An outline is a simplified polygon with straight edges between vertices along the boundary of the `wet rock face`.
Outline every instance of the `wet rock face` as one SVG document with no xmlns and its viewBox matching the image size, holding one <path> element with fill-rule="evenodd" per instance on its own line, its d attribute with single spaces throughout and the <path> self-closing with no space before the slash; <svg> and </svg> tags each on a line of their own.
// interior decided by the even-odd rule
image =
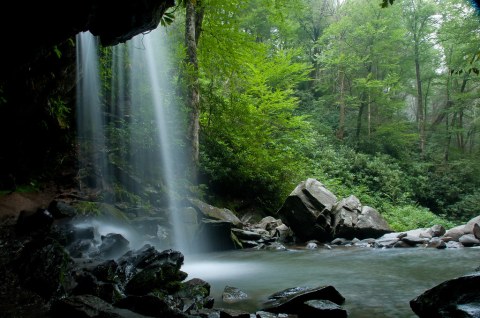
<svg viewBox="0 0 480 318">
<path fill-rule="evenodd" d="M 59 0 L 45 1 L 24 0 L 1 2 L 0 9 L 1 14 L 0 31 L 1 36 L 11 49 L 4 52 L 11 61 L 2 61 L 7 65 L 14 59 L 17 63 L 28 56 L 32 57 L 39 54 L 45 54 L 45 50 L 55 45 L 62 43 L 79 32 L 88 31 L 100 38 L 102 44 L 108 46 L 124 42 L 136 35 L 156 28 L 166 10 L 174 5 L 174 0 L 83 0 L 63 1 Z M 23 30 L 20 34 L 19 29 Z"/>
<path fill-rule="evenodd" d="M 410 301 L 410 306 L 415 313 L 421 318 L 450 317 L 480 317 L 480 289 L 477 287 L 480 286 L 480 273 L 474 273 L 474 274 L 462 276 L 451 280 L 446 281 L 428 290 L 419 296 Z"/>
</svg>

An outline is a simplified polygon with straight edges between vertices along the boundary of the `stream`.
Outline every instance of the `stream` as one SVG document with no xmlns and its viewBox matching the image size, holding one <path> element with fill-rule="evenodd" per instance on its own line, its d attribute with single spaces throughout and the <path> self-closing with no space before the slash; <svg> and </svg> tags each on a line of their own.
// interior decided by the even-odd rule
<svg viewBox="0 0 480 318">
<path fill-rule="evenodd" d="M 350 318 L 392 317 L 397 318 L 417 317 L 410 308 L 409 301 L 429 289 L 444 281 L 473 272 L 480 264 L 480 248 L 443 249 L 419 248 L 397 248 L 383 249 L 348 247 L 335 247 L 331 249 L 322 248 L 311 250 L 291 248 L 287 250 L 238 250 L 198 255 L 187 255 L 182 270 L 189 274 L 187 279 L 200 278 L 211 284 L 211 296 L 215 298 L 215 307 L 237 309 L 253 312 L 257 311 L 269 295 L 287 288 L 298 286 L 316 287 L 326 285 L 333 285 L 346 299 L 343 306 L 348 312 Z M 249 300 L 231 304 L 222 301 L 222 293 L 226 285 L 239 288 L 250 296 Z"/>
</svg>

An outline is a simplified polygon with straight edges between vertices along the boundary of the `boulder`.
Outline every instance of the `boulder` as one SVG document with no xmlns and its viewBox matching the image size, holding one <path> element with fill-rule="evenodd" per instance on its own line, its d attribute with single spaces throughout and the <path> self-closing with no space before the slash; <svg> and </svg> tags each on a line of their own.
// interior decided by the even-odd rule
<svg viewBox="0 0 480 318">
<path fill-rule="evenodd" d="M 260 310 L 275 313 L 280 313 L 295 314 L 303 312 L 305 309 L 305 302 L 312 300 L 327 300 L 339 305 L 344 304 L 345 298 L 332 286 L 322 286 L 313 288 L 302 286 L 286 289 L 270 296 L 269 296 L 268 300 L 263 304 L 263 308 Z"/>
<path fill-rule="evenodd" d="M 292 229 L 298 239 L 302 241 L 307 241 L 312 239 L 316 239 L 322 241 L 326 241 L 331 239 L 333 222 L 331 212 L 333 207 L 337 201 L 337 197 L 332 193 L 320 182 L 314 179 L 309 178 L 298 185 L 287 198 L 281 208 L 277 211 L 277 215 L 281 218 L 284 223 Z"/>
<path fill-rule="evenodd" d="M 476 231 L 477 235 L 480 234 L 479 231 L 480 233 L 478 226 L 480 226 L 480 216 L 476 216 L 478 217 L 473 218 L 466 223 L 464 230 L 465 234 L 474 234 Z"/>
<path fill-rule="evenodd" d="M 86 318 L 93 317 L 105 317 L 128 318 L 136 318 L 147 317 L 140 314 L 137 314 L 129 310 L 117 308 L 101 299 L 92 295 L 79 295 L 77 296 L 73 296 L 59 300 L 52 305 L 51 312 L 52 317 L 58 318 L 69 317 L 82 317 Z"/>
<path fill-rule="evenodd" d="M 312 317 L 333 318 L 344 318 L 348 317 L 348 312 L 339 305 L 328 300 L 309 300 L 304 303 L 303 311 L 299 313 L 299 317 Z"/>
<path fill-rule="evenodd" d="M 228 303 L 235 303 L 243 301 L 249 298 L 248 294 L 238 288 L 230 286 L 226 286 L 222 294 L 222 298 L 223 302 Z"/>
<path fill-rule="evenodd" d="M 410 308 L 421 318 L 437 318 L 460 317 L 480 317 L 480 273 L 475 273 L 448 280 L 426 291 L 422 294 L 410 301 Z"/>
<path fill-rule="evenodd" d="M 339 204 L 334 212 L 335 226 L 334 233 L 334 237 L 340 237 L 348 239 L 359 238 L 357 239 L 373 238 L 377 238 L 387 233 L 392 232 L 388 224 L 375 208 L 367 206 L 362 206 L 358 203 L 356 209 L 350 210 L 344 206 Z M 350 199 L 351 202 L 354 199 Z"/>
<path fill-rule="evenodd" d="M 200 200 L 191 198 L 190 197 L 189 201 L 197 211 L 200 214 L 200 218 L 207 218 L 215 220 L 229 222 L 233 224 L 234 226 L 239 227 L 242 225 L 242 221 L 231 211 L 225 208 L 218 208 L 214 206 L 208 204 Z"/>
<path fill-rule="evenodd" d="M 458 241 L 459 238 L 465 234 L 465 225 L 460 225 L 447 230 L 443 236 L 445 238 L 451 238 L 448 240 Z"/>
</svg>

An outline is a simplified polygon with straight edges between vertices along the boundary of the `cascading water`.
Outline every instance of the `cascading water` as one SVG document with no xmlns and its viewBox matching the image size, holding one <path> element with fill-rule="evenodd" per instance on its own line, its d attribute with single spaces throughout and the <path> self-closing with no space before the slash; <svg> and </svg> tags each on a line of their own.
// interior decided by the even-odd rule
<svg viewBox="0 0 480 318">
<path fill-rule="evenodd" d="M 185 228 L 182 216 L 183 210 L 178 203 L 182 197 L 182 183 L 185 178 L 185 162 L 182 158 L 182 124 L 174 91 L 170 84 L 170 70 L 167 66 L 169 58 L 165 31 L 159 28 L 148 34 L 138 35 L 126 43 L 111 48 L 110 55 L 99 60 L 99 49 L 93 36 L 89 33 L 79 34 L 77 38 L 78 44 L 78 132 L 81 155 L 87 164 L 82 167 L 90 173 L 95 172 L 96 177 L 93 183 L 91 179 L 89 185 L 102 191 L 104 201 L 115 204 L 122 201 L 125 196 L 149 196 L 148 201 L 152 204 L 148 209 L 168 218 L 171 228 L 171 232 L 159 227 L 157 234 L 162 239 L 152 244 L 162 249 L 173 248 L 185 253 L 189 252 L 188 241 L 188 232 Z M 138 246 L 147 243 L 144 238 L 138 238 L 134 228 L 127 237 L 131 242 L 136 242 Z M 121 232 L 125 233 L 125 229 L 120 229 L 117 233 Z"/>
<path fill-rule="evenodd" d="M 97 40 L 90 33 L 81 33 L 77 35 L 77 137 L 80 145 L 79 154 L 80 157 L 89 157 L 84 162 L 90 162 L 90 176 L 89 185 L 93 187 L 100 187 L 104 181 L 100 172 L 106 170 L 106 159 L 104 155 L 105 142 L 105 138 L 103 130 L 104 124 L 103 115 L 101 111 L 101 89 L 98 68 Z M 84 166 L 80 168 L 88 168 Z"/>
<path fill-rule="evenodd" d="M 158 155 L 162 165 L 161 169 L 166 188 L 168 192 L 166 199 L 171 221 L 173 228 L 173 247 L 184 252 L 189 251 L 185 237 L 184 225 L 180 216 L 181 212 L 181 208 L 174 196 L 179 195 L 181 191 L 178 183 L 176 179 L 180 176 L 179 168 L 183 166 L 182 160 L 182 156 L 175 153 L 173 146 L 173 132 L 178 129 L 177 123 L 179 122 L 178 117 L 177 105 L 168 105 L 172 100 L 171 96 L 174 90 L 169 83 L 168 70 L 163 64 L 157 61 L 168 61 L 168 46 L 163 33 L 158 29 L 142 37 L 135 37 L 130 46 L 131 57 L 133 62 L 132 69 L 132 103 L 136 104 L 134 92 L 141 91 L 141 85 L 146 81 L 150 86 L 150 93 L 147 97 L 146 103 L 152 105 L 154 110 L 154 117 L 157 129 L 157 135 L 160 148 Z"/>
</svg>

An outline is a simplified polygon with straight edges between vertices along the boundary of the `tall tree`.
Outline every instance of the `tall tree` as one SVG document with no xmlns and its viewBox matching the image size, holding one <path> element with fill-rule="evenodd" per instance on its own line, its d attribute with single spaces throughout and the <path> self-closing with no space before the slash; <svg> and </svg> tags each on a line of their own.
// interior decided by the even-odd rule
<svg viewBox="0 0 480 318">
<path fill-rule="evenodd" d="M 425 154 L 426 146 L 426 113 L 427 105 L 425 104 L 423 80 L 424 80 L 422 67 L 426 57 L 425 53 L 429 52 L 434 43 L 432 42 L 433 38 L 434 26 L 436 22 L 435 9 L 433 2 L 429 0 L 406 0 L 402 1 L 403 9 L 403 17 L 413 49 L 412 54 L 415 72 L 416 98 L 416 118 L 418 127 L 419 139 L 419 148 L 422 158 Z"/>
<path fill-rule="evenodd" d="M 190 149 L 191 178 L 194 184 L 197 182 L 197 174 L 199 159 L 199 136 L 200 124 L 199 120 L 200 116 L 200 99 L 199 76 L 197 47 L 200 37 L 204 13 L 204 8 L 201 0 L 185 0 L 186 13 L 185 26 L 185 45 L 187 53 L 186 58 L 187 72 L 187 98 L 186 102 L 189 110 L 188 133 L 188 138 L 190 142 L 191 150 Z"/>
</svg>

